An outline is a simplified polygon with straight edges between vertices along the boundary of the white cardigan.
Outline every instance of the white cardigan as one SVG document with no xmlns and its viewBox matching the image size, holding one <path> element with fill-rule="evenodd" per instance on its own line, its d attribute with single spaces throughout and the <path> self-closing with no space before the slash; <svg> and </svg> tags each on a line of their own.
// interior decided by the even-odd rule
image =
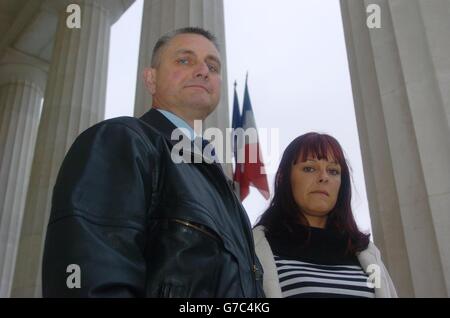
<svg viewBox="0 0 450 318">
<path fill-rule="evenodd" d="M 265 235 L 263 226 L 258 226 L 253 229 L 253 233 L 256 253 L 262 265 L 264 273 L 263 278 L 263 288 L 267 298 L 281 298 L 282 296 L 278 275 L 273 253 L 267 240 Z M 381 259 L 380 253 L 376 246 L 371 241 L 367 249 L 357 254 L 357 257 L 363 269 L 367 274 L 368 270 L 368 266 L 372 264 L 378 265 L 380 270 L 380 284 L 379 288 L 375 288 L 375 298 L 396 298 L 398 297 L 392 281 Z"/>
</svg>

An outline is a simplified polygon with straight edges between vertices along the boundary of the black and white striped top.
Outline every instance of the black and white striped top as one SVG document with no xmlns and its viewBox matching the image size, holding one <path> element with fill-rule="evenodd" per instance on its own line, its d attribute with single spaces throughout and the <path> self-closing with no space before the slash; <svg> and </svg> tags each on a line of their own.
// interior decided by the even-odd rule
<svg viewBox="0 0 450 318">
<path fill-rule="evenodd" d="M 314 297 L 354 297 L 375 298 L 374 289 L 369 287 L 367 283 L 367 276 L 359 265 L 322 265 L 279 257 L 275 255 L 275 261 L 277 268 L 283 298 Z"/>
<path fill-rule="evenodd" d="M 348 237 L 333 230 L 314 228 L 297 224 L 292 226 L 293 231 L 276 231 L 265 233 L 274 255 L 283 297 L 295 298 L 306 297 L 310 298 L 329 297 L 366 297 L 375 298 L 374 288 L 368 285 L 368 277 L 363 270 L 355 254 L 350 255 L 347 251 Z"/>
</svg>

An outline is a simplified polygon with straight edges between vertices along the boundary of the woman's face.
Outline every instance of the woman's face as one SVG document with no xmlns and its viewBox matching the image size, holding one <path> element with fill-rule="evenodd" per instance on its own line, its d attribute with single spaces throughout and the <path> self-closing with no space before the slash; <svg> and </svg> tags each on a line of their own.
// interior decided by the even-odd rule
<svg viewBox="0 0 450 318">
<path fill-rule="evenodd" d="M 300 161 L 300 157 L 292 167 L 291 174 L 291 184 L 294 199 L 308 221 L 310 226 L 324 228 L 325 226 L 328 213 L 333 209 L 336 203 L 341 183 L 341 166 L 329 156 L 327 160 L 323 159 L 319 160 L 311 156 L 307 156 L 306 161 Z"/>
</svg>

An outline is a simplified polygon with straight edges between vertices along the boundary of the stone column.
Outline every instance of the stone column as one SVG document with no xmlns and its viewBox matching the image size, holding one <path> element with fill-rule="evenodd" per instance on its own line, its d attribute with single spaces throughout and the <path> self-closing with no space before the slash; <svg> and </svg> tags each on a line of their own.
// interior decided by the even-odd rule
<svg viewBox="0 0 450 318">
<path fill-rule="evenodd" d="M 450 3 L 445 0 L 364 0 L 341 0 L 341 5 L 357 119 L 375 242 L 380 248 L 389 270 L 401 296 L 432 297 L 448 297 L 450 293 L 450 142 L 450 39 L 447 34 L 450 27 Z M 365 10 L 370 3 L 380 7 L 381 28 L 368 28 L 366 22 L 368 15 Z"/>
<path fill-rule="evenodd" d="M 15 262 L 25 201 L 28 185 L 36 138 L 45 86 L 48 67 L 46 63 L 13 50 L 9 49 L 0 62 L 0 298 L 9 297 L 13 278 Z"/>
<path fill-rule="evenodd" d="M 12 293 L 12 297 L 37 297 L 41 295 L 41 268 L 43 245 L 51 204 L 52 189 L 63 158 L 76 137 L 87 128 L 104 119 L 104 114 L 110 32 L 110 26 L 134 1 L 108 0 L 84 0 L 57 1 L 53 0 L 46 3 L 49 10 L 53 10 L 59 15 L 59 19 L 41 119 L 36 144 L 36 149 L 31 172 L 30 185 L 26 203 Z M 81 28 L 69 29 L 66 24 L 67 15 L 65 6 L 70 3 L 78 4 L 81 9 Z"/>
<path fill-rule="evenodd" d="M 153 48 L 159 37 L 168 32 L 178 28 L 193 26 L 201 27 L 211 32 L 217 37 L 220 47 L 220 51 L 222 59 L 222 77 L 221 98 L 217 109 L 205 120 L 203 128 L 214 127 L 220 128 L 225 137 L 226 129 L 229 125 L 228 95 L 227 78 L 224 15 L 223 0 L 146 0 L 144 3 L 144 10 L 142 24 L 138 70 L 136 90 L 135 116 L 140 117 L 151 108 L 151 95 L 147 92 L 142 79 L 143 70 L 151 65 L 151 57 Z M 231 164 L 224 165 L 225 170 L 231 176 Z M 232 162 L 230 157 L 227 162 Z"/>
</svg>

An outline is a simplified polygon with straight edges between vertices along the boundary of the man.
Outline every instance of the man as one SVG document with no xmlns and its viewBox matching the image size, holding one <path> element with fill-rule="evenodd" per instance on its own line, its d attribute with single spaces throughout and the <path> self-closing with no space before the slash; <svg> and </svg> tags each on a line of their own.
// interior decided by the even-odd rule
<svg viewBox="0 0 450 318">
<path fill-rule="evenodd" d="M 153 108 L 140 118 L 122 117 L 104 121 L 83 132 L 73 144 L 63 163 L 54 189 L 51 215 L 47 232 L 43 263 L 43 297 L 263 297 L 260 265 L 255 255 L 250 225 L 246 213 L 230 187 L 220 165 L 216 163 L 176 163 L 172 158 L 172 150 L 178 141 L 170 138 L 175 128 L 184 128 L 190 139 L 197 135 L 192 129 L 195 120 L 203 120 L 217 107 L 220 95 L 221 71 L 221 59 L 215 39 L 209 32 L 199 28 L 183 28 L 162 37 L 154 47 L 151 68 L 145 71 L 145 82 L 153 98 Z"/>
</svg>

